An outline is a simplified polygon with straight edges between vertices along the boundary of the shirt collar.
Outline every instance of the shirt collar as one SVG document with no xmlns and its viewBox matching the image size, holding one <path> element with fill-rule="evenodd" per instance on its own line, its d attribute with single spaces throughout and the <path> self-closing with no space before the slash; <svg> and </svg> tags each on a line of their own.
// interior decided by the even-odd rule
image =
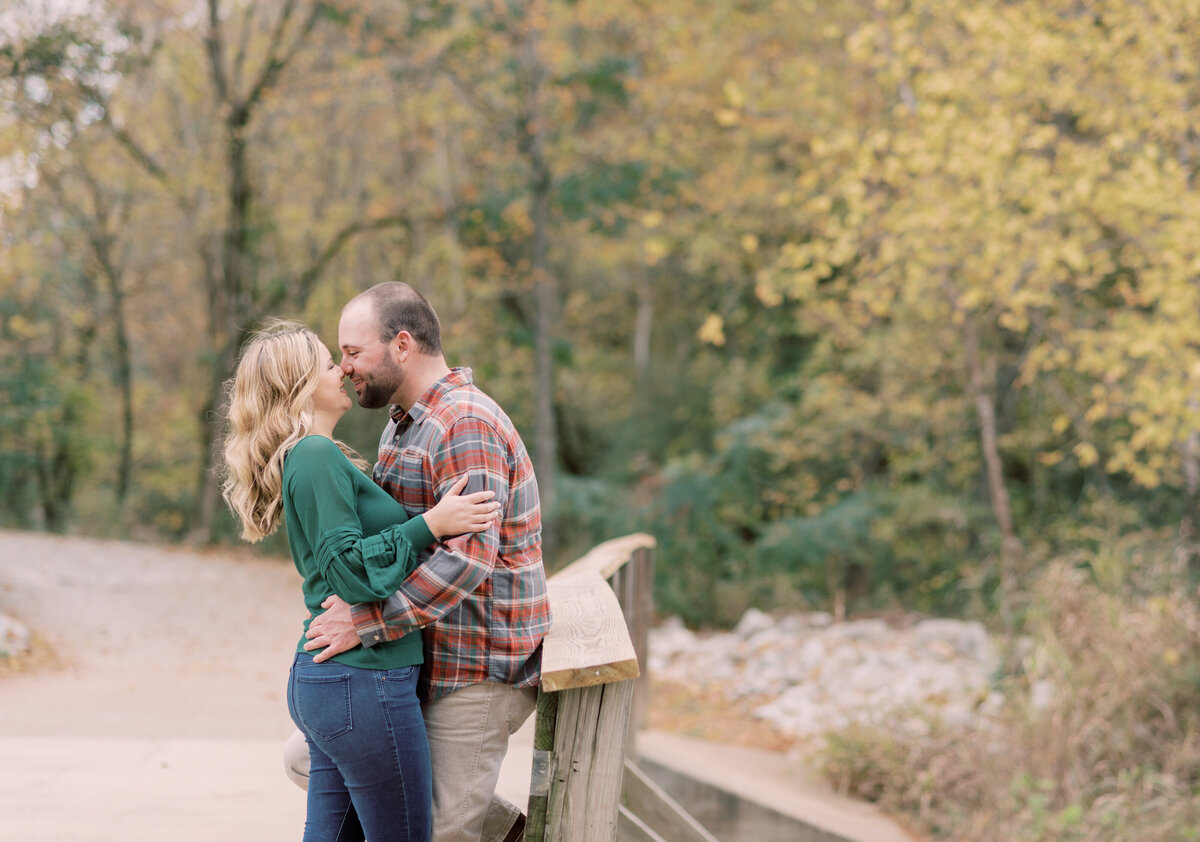
<svg viewBox="0 0 1200 842">
<path fill-rule="evenodd" d="M 429 415 L 435 405 L 449 392 L 473 383 L 472 369 L 468 367 L 453 367 L 448 374 L 434 383 L 417 400 L 408 410 L 398 405 L 392 405 L 389 412 L 392 420 L 400 425 L 406 415 L 415 423 L 422 421 Z"/>
</svg>

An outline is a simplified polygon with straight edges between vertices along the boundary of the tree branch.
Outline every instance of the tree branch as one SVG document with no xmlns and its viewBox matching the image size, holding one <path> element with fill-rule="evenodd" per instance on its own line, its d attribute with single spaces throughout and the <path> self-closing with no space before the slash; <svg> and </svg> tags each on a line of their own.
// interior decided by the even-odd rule
<svg viewBox="0 0 1200 842">
<path fill-rule="evenodd" d="M 281 286 L 263 301 L 254 320 L 263 318 L 289 298 L 301 301 L 306 301 L 330 264 L 352 239 L 364 233 L 395 228 L 402 228 L 411 233 L 412 223 L 408 216 L 392 215 L 369 220 L 359 220 L 346 225 L 334 235 L 309 266 L 298 275 L 294 289 L 290 293 L 286 287 Z"/>
<path fill-rule="evenodd" d="M 225 104 L 230 104 L 229 85 L 224 66 L 224 47 L 219 6 L 221 0 L 208 0 L 209 20 L 209 31 L 205 38 L 205 43 L 209 59 L 212 80 L 217 94 L 218 101 Z"/>
<path fill-rule="evenodd" d="M 313 3 L 308 16 L 287 51 L 280 57 L 279 51 L 287 25 L 295 11 L 295 0 L 288 0 L 271 37 L 266 61 L 258 79 L 240 105 L 247 118 L 251 109 L 260 101 L 264 93 L 274 87 L 281 73 L 294 58 L 315 27 L 320 7 L 319 3 Z"/>
</svg>

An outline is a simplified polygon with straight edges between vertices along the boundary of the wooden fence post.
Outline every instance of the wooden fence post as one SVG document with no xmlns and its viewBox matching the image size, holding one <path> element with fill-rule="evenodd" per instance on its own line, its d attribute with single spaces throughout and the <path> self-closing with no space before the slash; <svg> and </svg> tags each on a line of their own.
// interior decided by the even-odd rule
<svg viewBox="0 0 1200 842">
<path fill-rule="evenodd" d="M 559 692 L 557 722 L 545 837 L 548 842 L 615 842 L 617 834 L 618 806 L 622 790 L 624 763 L 624 744 L 627 736 L 633 691 L 633 679 L 568 690 Z"/>
<path fill-rule="evenodd" d="M 649 644 L 649 633 L 653 622 L 654 606 L 653 590 L 654 582 L 653 547 L 643 546 L 633 550 L 627 563 L 612 575 L 613 589 L 621 605 L 639 666 L 639 675 L 636 680 L 630 726 L 630 738 L 627 744 L 628 755 L 636 757 L 635 734 L 645 728 L 650 688 L 650 680 L 648 660 Z"/>
<path fill-rule="evenodd" d="M 559 693 L 542 690 L 538 696 L 535 725 L 530 791 L 528 803 L 525 842 L 544 842 L 547 821 L 547 808 L 553 769 L 554 747 Z"/>
<path fill-rule="evenodd" d="M 543 644 L 542 671 L 526 832 L 529 842 L 615 842 L 626 748 L 640 663 L 622 604 L 609 582 L 640 550 L 652 555 L 654 537 L 640 534 L 604 543 L 548 580 L 553 625 Z M 646 587 L 641 583 L 623 586 L 633 597 Z M 638 603 L 629 599 L 630 611 Z"/>
</svg>

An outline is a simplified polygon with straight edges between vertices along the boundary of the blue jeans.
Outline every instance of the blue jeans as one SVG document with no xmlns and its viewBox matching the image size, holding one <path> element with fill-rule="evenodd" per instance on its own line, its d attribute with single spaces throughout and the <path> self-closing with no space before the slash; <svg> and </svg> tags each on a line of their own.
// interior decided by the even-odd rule
<svg viewBox="0 0 1200 842">
<path fill-rule="evenodd" d="M 333 662 L 315 663 L 311 655 L 297 653 L 291 670 L 287 696 L 290 715 L 307 739 L 311 760 L 304 842 L 426 842 L 430 839 L 432 790 L 430 756 L 422 714 L 415 691 L 419 666 L 367 671 Z"/>
</svg>

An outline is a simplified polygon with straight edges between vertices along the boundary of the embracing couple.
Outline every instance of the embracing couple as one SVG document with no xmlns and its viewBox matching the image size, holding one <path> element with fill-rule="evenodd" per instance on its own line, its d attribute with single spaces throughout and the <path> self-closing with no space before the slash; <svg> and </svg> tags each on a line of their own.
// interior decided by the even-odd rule
<svg viewBox="0 0 1200 842">
<path fill-rule="evenodd" d="M 304 842 L 485 842 L 521 839 L 524 820 L 519 810 L 493 794 L 510 737 L 535 709 L 543 640 L 551 622 L 542 561 L 539 498 L 530 458 L 512 423 L 496 402 L 473 385 L 469 368 L 448 368 L 442 352 L 438 317 L 427 300 L 406 283 L 381 283 L 346 304 L 339 323 L 340 367 L 311 329 L 285 321 L 262 330 L 245 345 L 231 384 L 223 492 L 248 541 L 272 534 L 283 520 L 310 618 L 297 648 L 287 690 L 289 711 L 299 731 L 284 751 L 289 775 L 308 789 Z M 366 463 L 334 436 L 334 427 L 352 403 L 343 386 L 348 376 L 363 408 L 391 407 L 370 479 Z"/>
</svg>

